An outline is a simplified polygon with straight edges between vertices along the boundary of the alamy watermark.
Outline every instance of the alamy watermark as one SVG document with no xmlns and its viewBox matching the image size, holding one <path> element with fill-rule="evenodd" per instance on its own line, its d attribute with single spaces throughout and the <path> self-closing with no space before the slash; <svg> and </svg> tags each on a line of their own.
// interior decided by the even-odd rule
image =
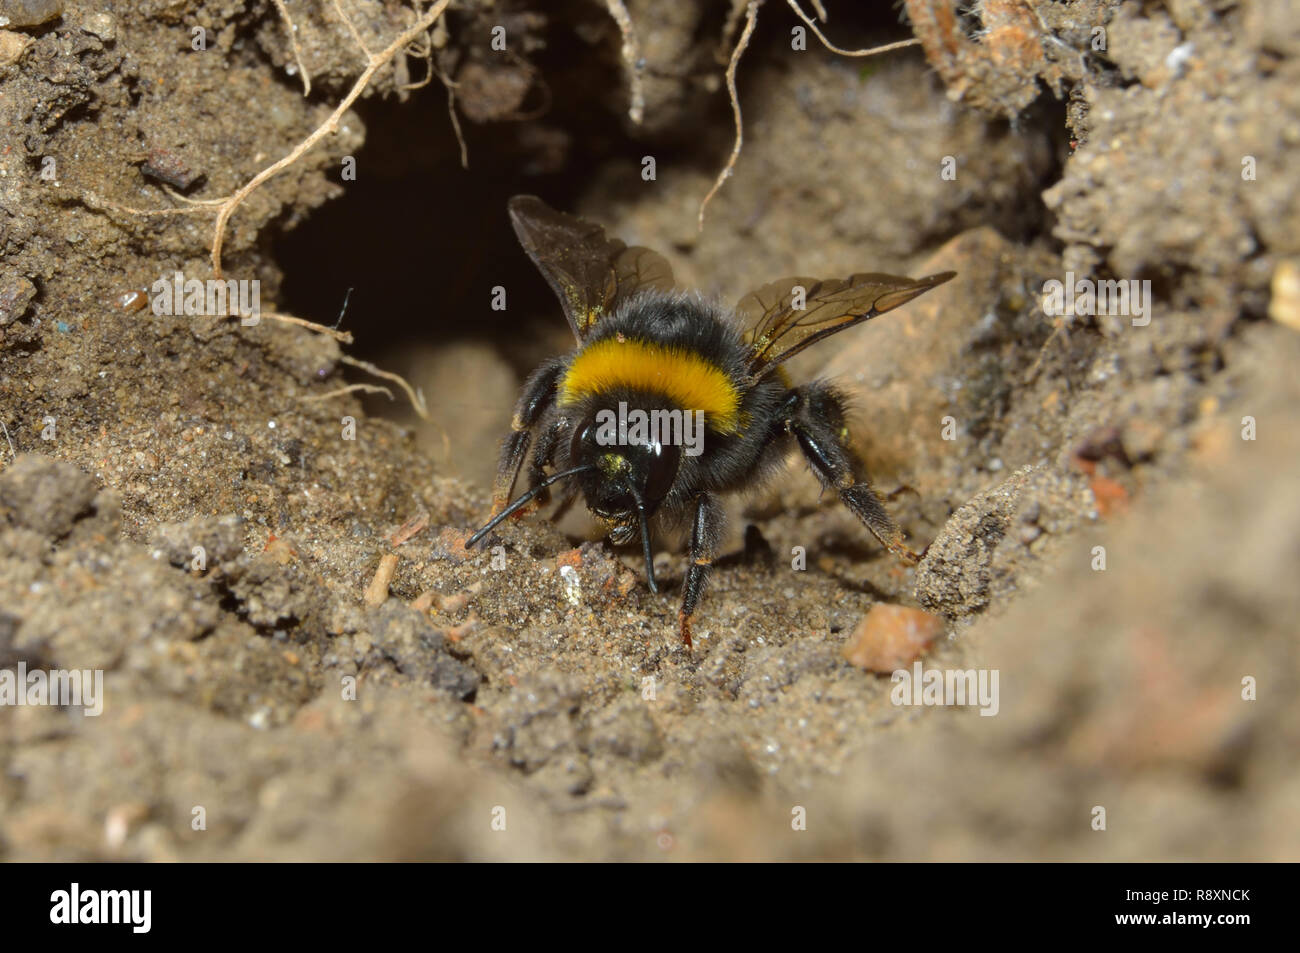
<svg viewBox="0 0 1300 953">
<path fill-rule="evenodd" d="M 1043 309 L 1049 317 L 1082 315 L 1091 316 L 1132 316 L 1132 326 L 1145 328 L 1151 321 L 1151 280 L 1095 280 L 1087 278 L 1076 280 L 1074 272 L 1067 271 L 1064 282 L 1050 278 L 1043 286 Z"/>
<path fill-rule="evenodd" d="M 912 670 L 900 669 L 893 672 L 891 680 L 894 684 L 890 694 L 891 701 L 898 706 L 979 706 L 981 716 L 995 716 L 999 710 L 999 669 L 993 669 L 933 669 L 925 670 L 919 660 L 914 663 Z"/>
<path fill-rule="evenodd" d="M 0 707 L 13 706 L 54 706 L 83 708 L 86 716 L 99 716 L 103 710 L 103 670 L 51 670 L 35 669 L 29 672 L 25 661 L 19 661 L 15 669 L 0 669 Z"/>
<path fill-rule="evenodd" d="M 185 278 L 183 272 L 177 271 L 172 279 L 160 278 L 151 286 L 151 304 L 154 315 L 170 315 L 240 317 L 242 326 L 252 327 L 260 324 L 260 280 L 230 280 Z"/>
<path fill-rule="evenodd" d="M 50 923 L 58 925 L 129 925 L 136 934 L 150 933 L 152 891 L 147 889 L 117 890 L 104 890 L 82 889 L 80 883 L 72 882 L 69 890 L 56 890 L 51 895 Z"/>
<path fill-rule="evenodd" d="M 638 408 L 629 409 L 625 401 L 619 401 L 618 410 L 602 409 L 596 413 L 596 442 L 602 446 L 631 445 L 649 446 L 657 443 L 662 446 L 673 445 L 683 446 L 686 456 L 695 457 L 701 455 L 705 427 L 703 410 L 685 411 L 679 409 L 646 411 Z"/>
</svg>

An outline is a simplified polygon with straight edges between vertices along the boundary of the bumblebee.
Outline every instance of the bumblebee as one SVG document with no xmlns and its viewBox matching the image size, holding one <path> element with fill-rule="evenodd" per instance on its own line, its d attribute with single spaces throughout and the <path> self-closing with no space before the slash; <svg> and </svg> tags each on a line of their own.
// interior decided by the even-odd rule
<svg viewBox="0 0 1300 953">
<path fill-rule="evenodd" d="M 864 272 L 837 281 L 795 276 L 770 283 L 742 298 L 734 310 L 675 288 L 670 266 L 660 254 L 609 238 L 601 227 L 555 210 L 534 196 L 515 196 L 507 207 L 520 242 L 558 297 L 577 342 L 575 351 L 544 363 L 526 380 L 501 452 L 490 520 L 465 543 L 472 548 L 503 520 L 547 503 L 550 486 L 566 480 L 569 501 L 579 492 L 616 545 L 641 537 L 648 588 L 657 593 L 650 537 L 651 522 L 689 529 L 689 554 L 679 615 L 680 636 L 688 649 L 692 644 L 691 622 L 723 536 L 724 510 L 719 495 L 749 488 L 782 465 L 793 440 L 825 488 L 832 490 L 890 552 L 909 565 L 919 561 L 863 473 L 849 443 L 844 397 L 825 380 L 794 386 L 780 365 L 807 346 L 898 307 L 954 277 L 953 271 L 917 279 Z M 702 441 L 685 448 L 672 427 L 643 425 L 692 420 L 702 420 Z M 525 459 L 528 463 L 528 491 L 509 501 Z"/>
</svg>

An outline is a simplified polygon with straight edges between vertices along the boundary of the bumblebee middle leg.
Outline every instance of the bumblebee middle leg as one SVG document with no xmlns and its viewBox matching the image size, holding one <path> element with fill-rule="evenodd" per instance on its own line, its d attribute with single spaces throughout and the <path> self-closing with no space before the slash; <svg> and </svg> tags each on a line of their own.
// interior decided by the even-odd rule
<svg viewBox="0 0 1300 953">
<path fill-rule="evenodd" d="M 554 406 L 557 382 L 564 369 L 564 359 L 556 358 L 543 364 L 526 381 L 513 416 L 510 433 L 503 442 L 493 490 L 492 516 L 501 512 L 508 503 L 513 488 L 528 451 L 532 429 L 549 409 Z"/>
<path fill-rule="evenodd" d="M 801 449 L 823 486 L 836 491 L 843 502 L 887 549 L 905 563 L 916 565 L 920 557 L 905 544 L 902 532 L 887 512 L 882 501 L 860 470 L 861 466 L 850 446 L 843 397 L 831 386 L 823 382 L 815 382 L 792 390 L 787 402 L 785 428 L 796 437 Z"/>
<path fill-rule="evenodd" d="M 545 467 L 554 464 L 554 459 L 561 437 L 568 432 L 568 420 L 552 415 L 542 421 L 541 428 L 530 459 L 528 469 L 528 486 L 530 490 L 538 486 L 546 477 Z M 543 488 L 536 497 L 534 503 L 524 509 L 529 512 L 544 507 L 551 499 L 550 489 Z"/>
<path fill-rule="evenodd" d="M 693 645 L 691 620 L 703 590 L 725 528 L 725 509 L 717 497 L 707 493 L 700 493 L 695 499 L 695 507 L 691 528 L 689 563 L 683 586 L 683 597 L 679 615 L 679 631 L 685 646 L 690 649 Z"/>
</svg>

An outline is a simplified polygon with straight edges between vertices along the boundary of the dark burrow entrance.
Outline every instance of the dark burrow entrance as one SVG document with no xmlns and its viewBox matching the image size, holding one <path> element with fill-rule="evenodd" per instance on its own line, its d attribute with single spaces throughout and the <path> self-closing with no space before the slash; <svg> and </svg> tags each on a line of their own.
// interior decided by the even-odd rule
<svg viewBox="0 0 1300 953">
<path fill-rule="evenodd" d="M 646 155 L 654 155 L 660 169 L 689 170 L 710 179 L 725 163 L 735 132 L 717 60 L 698 53 L 721 36 L 722 18 L 698 24 L 697 55 L 681 68 L 683 99 L 673 104 L 674 121 L 635 129 L 626 120 L 626 85 L 621 69 L 617 31 L 602 25 L 600 43 L 576 26 L 596 5 L 575 3 L 572 17 L 558 15 L 537 30 L 546 45 L 527 53 L 535 81 L 518 109 L 523 117 L 479 123 L 460 115 L 470 166 L 463 168 L 447 108 L 446 90 L 436 79 L 401 103 L 395 97 L 366 99 L 357 108 L 366 126 L 366 144 L 356 157 L 356 179 L 342 183 L 343 194 L 273 241 L 273 254 L 284 273 L 279 308 L 330 325 L 348 299 L 343 325 L 356 336 L 349 353 L 407 377 L 429 395 L 437 425 L 416 430 L 449 472 L 485 479 L 517 382 L 544 358 L 572 344 L 552 293 L 518 245 L 505 212 L 508 197 L 523 192 L 539 194 L 558 208 L 601 216 L 609 200 L 635 202 L 645 197 L 601 187 L 596 202 L 582 202 L 613 163 L 633 168 Z M 740 100 L 763 71 L 789 72 L 792 17 L 781 17 L 775 8 L 760 23 L 739 76 Z M 834 34 L 842 43 L 867 47 L 908 37 L 907 28 L 890 9 L 837 9 Z M 1036 189 L 993 224 L 1014 240 L 1041 232 L 1046 217 Z M 418 424 L 405 404 L 367 396 L 366 411 Z M 762 135 L 764 115 L 752 99 L 744 113 L 751 138 Z M 1043 129 L 1063 129 L 1062 115 L 1022 121 Z M 493 288 L 507 289 L 507 310 L 492 308 Z M 837 60 L 813 42 L 807 56 Z M 935 244 L 962 229 L 954 222 L 950 233 L 931 236 Z M 866 80 L 873 70 L 848 62 Z M 792 72 L 790 98 L 802 95 Z M 1060 162 L 1054 159 L 1046 177 L 1056 178 Z M 919 59 L 919 50 L 909 50 L 894 54 Z M 689 256 L 690 247 L 664 249 Z M 499 366 L 483 366 L 492 353 Z M 1054 102 L 1039 109 L 1064 110 Z"/>
</svg>

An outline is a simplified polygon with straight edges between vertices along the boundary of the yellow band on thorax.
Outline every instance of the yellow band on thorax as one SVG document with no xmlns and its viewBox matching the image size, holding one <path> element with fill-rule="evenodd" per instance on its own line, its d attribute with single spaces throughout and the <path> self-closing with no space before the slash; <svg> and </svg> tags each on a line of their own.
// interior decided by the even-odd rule
<svg viewBox="0 0 1300 953">
<path fill-rule="evenodd" d="M 738 429 L 740 395 L 728 375 L 715 364 L 693 351 L 650 342 L 612 337 L 588 345 L 574 359 L 559 386 L 559 405 L 570 406 L 591 395 L 598 395 L 620 387 L 645 391 L 663 396 L 684 411 L 704 410 L 706 424 L 718 432 L 733 433 Z"/>
</svg>

